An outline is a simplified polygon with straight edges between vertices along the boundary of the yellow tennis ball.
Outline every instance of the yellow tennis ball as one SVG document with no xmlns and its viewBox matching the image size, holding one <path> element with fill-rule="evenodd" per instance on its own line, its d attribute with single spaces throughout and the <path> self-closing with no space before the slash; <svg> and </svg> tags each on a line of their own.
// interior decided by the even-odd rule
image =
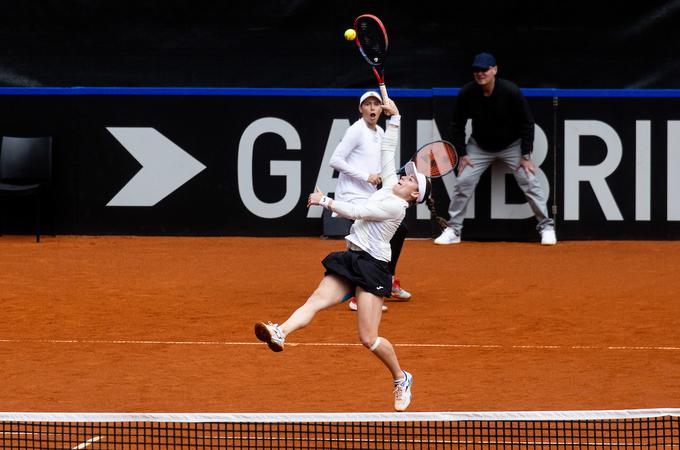
<svg viewBox="0 0 680 450">
<path fill-rule="evenodd" d="M 350 28 L 351 29 L 347 29 L 344 33 L 344 38 L 349 41 L 351 41 L 355 39 L 356 37 L 356 32 L 354 29 Z"/>
</svg>

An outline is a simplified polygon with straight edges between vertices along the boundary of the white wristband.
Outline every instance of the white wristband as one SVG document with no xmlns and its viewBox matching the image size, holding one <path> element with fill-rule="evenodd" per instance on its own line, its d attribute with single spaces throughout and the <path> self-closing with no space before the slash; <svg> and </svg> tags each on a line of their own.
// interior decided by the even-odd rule
<svg viewBox="0 0 680 450">
<path fill-rule="evenodd" d="M 329 209 L 330 201 L 331 203 L 331 198 L 327 197 L 328 196 L 323 196 L 319 201 L 319 205 L 327 209 Z"/>
<path fill-rule="evenodd" d="M 389 124 L 397 127 L 400 126 L 400 120 L 401 116 L 399 115 L 394 115 L 390 117 Z"/>
</svg>

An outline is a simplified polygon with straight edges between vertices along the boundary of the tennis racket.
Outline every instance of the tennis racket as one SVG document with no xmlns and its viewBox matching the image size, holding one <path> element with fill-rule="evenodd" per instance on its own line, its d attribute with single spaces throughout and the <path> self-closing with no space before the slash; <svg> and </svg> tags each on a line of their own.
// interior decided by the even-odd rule
<svg viewBox="0 0 680 450">
<path fill-rule="evenodd" d="M 450 142 L 443 140 L 438 140 L 426 144 L 419 148 L 410 160 L 414 162 L 418 171 L 419 172 L 431 178 L 436 178 L 444 176 L 453 171 L 457 164 L 458 160 L 458 156 L 454 146 Z"/>
<path fill-rule="evenodd" d="M 388 98 L 384 77 L 384 65 L 388 50 L 388 38 L 386 30 L 383 24 L 379 18 L 370 14 L 363 14 L 356 18 L 354 24 L 354 29 L 356 32 L 355 42 L 362 56 L 371 67 L 378 82 L 383 101 Z"/>
</svg>

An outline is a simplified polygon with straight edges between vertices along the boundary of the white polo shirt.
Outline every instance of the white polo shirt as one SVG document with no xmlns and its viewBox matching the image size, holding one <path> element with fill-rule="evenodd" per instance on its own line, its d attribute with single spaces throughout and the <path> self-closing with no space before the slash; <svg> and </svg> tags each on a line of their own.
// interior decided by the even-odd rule
<svg viewBox="0 0 680 450">
<path fill-rule="evenodd" d="M 347 129 L 343 138 L 336 148 L 330 160 L 330 166 L 339 172 L 339 176 L 335 190 L 335 200 L 356 204 L 364 203 L 376 190 L 376 186 L 367 182 L 370 173 L 376 174 L 380 172 L 380 153 L 381 143 L 384 136 L 384 130 L 378 125 L 375 130 L 370 129 L 362 117 Z"/>
</svg>

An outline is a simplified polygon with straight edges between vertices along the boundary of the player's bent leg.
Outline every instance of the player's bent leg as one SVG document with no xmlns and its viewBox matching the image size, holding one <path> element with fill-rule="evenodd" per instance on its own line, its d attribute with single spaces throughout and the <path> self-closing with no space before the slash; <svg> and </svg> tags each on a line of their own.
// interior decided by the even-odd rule
<svg viewBox="0 0 680 450">
<path fill-rule="evenodd" d="M 357 298 L 360 306 L 357 312 L 357 322 L 359 338 L 362 344 L 374 353 L 388 369 L 391 373 L 394 379 L 399 378 L 402 373 L 396 354 L 392 345 L 389 340 L 378 335 L 381 313 L 382 298 L 358 288 L 357 289 Z"/>
<path fill-rule="evenodd" d="M 394 381 L 394 406 L 397 411 L 404 411 L 411 402 L 411 392 L 412 376 L 401 369 L 394 347 L 389 340 L 378 335 L 381 314 L 380 307 L 382 299 L 357 287 L 357 298 L 362 306 L 357 312 L 359 337 L 363 345 L 373 353 L 387 368 L 390 372 Z"/>
<path fill-rule="evenodd" d="M 392 377 L 394 380 L 399 379 L 402 375 L 402 371 L 394 348 L 390 341 L 384 337 L 377 336 L 372 342 L 366 341 L 362 339 L 362 344 L 368 348 L 387 368 L 390 372 Z"/>
<path fill-rule="evenodd" d="M 336 275 L 331 274 L 324 276 L 317 288 L 310 296 L 304 304 L 295 311 L 291 315 L 280 327 L 286 336 L 295 331 L 308 325 L 319 311 L 341 303 L 347 292 L 351 291 L 352 287 L 346 279 Z"/>
<path fill-rule="evenodd" d="M 382 315 L 381 311 L 383 303 L 383 298 L 366 291 L 357 286 L 356 293 L 358 307 L 357 316 L 357 324 L 359 337 L 363 345 L 367 348 L 371 346 L 378 335 L 378 331 Z"/>
</svg>

